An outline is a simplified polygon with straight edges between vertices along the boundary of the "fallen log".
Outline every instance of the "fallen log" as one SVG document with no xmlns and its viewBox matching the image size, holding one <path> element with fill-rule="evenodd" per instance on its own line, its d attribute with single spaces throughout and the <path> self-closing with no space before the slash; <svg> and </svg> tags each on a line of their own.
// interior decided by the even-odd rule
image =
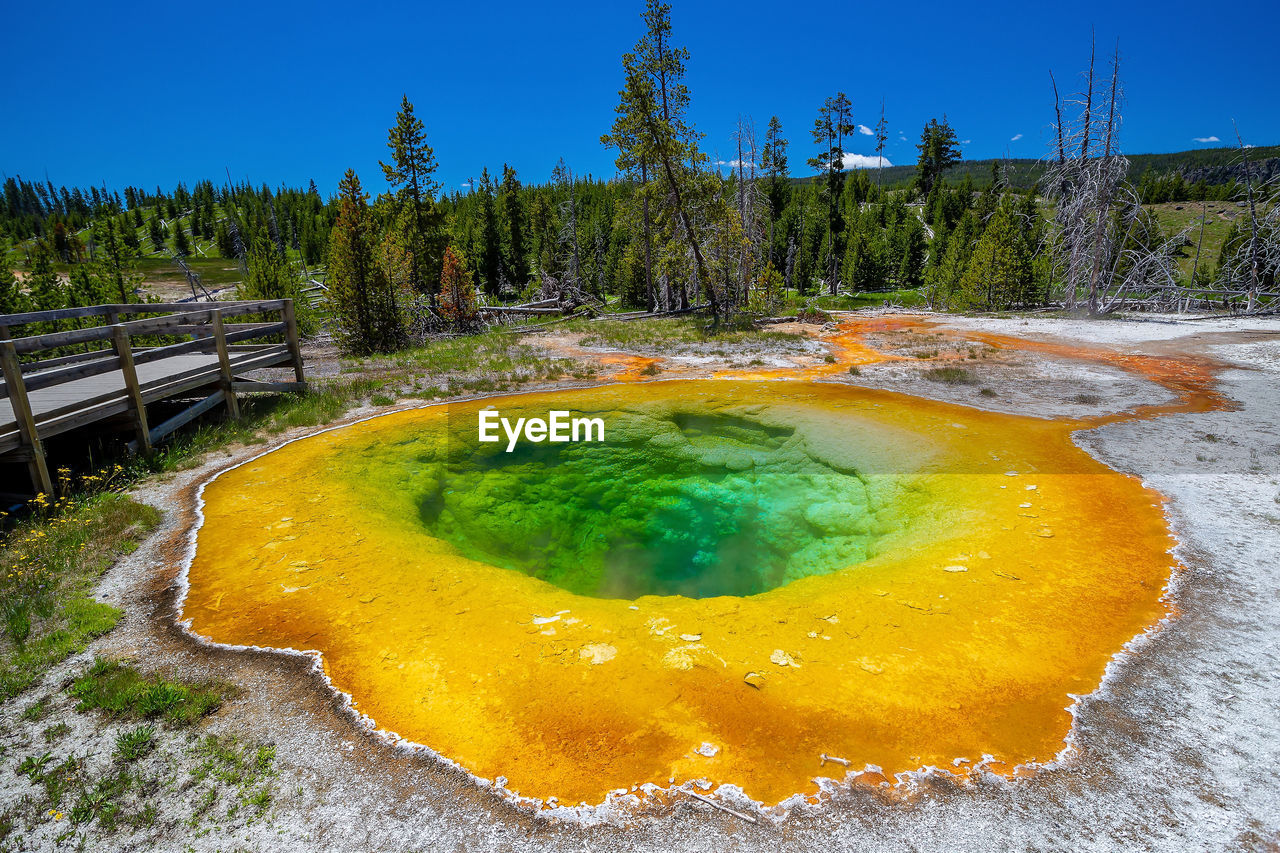
<svg viewBox="0 0 1280 853">
<path fill-rule="evenodd" d="M 579 312 L 547 322 L 533 325 L 509 327 L 499 327 L 496 331 L 506 334 L 519 334 L 543 329 L 586 316 L 588 310 L 584 310 Z"/>
<path fill-rule="evenodd" d="M 736 810 L 722 804 L 707 796 L 691 791 L 686 792 L 694 798 L 719 810 L 754 824 L 758 823 L 755 817 Z"/>
<path fill-rule="evenodd" d="M 614 320 L 625 321 L 649 318 L 655 318 L 685 314 L 708 309 L 711 305 L 707 303 L 702 305 L 692 306 L 687 308 L 663 312 L 636 312 L 625 314 L 606 314 L 596 317 L 593 321 L 608 320 Z"/>
<path fill-rule="evenodd" d="M 479 313 L 509 314 L 520 315 L 547 315 L 560 314 L 564 313 L 562 309 L 558 308 L 544 307 L 502 306 L 483 306 L 478 309 Z"/>
</svg>

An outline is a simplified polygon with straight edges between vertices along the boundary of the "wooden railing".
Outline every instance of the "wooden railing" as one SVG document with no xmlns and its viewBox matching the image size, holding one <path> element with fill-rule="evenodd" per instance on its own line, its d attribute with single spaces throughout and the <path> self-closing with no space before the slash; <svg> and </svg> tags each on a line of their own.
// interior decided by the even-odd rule
<svg viewBox="0 0 1280 853">
<path fill-rule="evenodd" d="M 105 305 L 0 315 L 0 364 L 4 378 L 0 398 L 10 400 L 19 440 L 13 452 L 27 459 L 35 487 L 49 494 L 53 491 L 41 441 L 42 435 L 63 432 L 127 410 L 137 436 L 129 446 L 146 454 L 156 441 L 222 402 L 234 419 L 240 416 L 236 391 L 302 390 L 305 386 L 299 338 L 292 299 L 209 303 L 199 308 L 179 303 Z M 123 374 L 123 388 L 78 388 L 79 397 L 63 405 L 33 409 L 31 394 L 67 383 L 113 372 Z M 210 384 L 218 386 L 215 392 L 156 427 L 148 425 L 146 403 Z M 216 372 L 209 363 L 172 371 L 143 384 L 138 379 L 137 367 L 183 354 L 217 354 Z M 289 383 L 238 382 L 232 372 L 291 362 L 297 381 Z M 100 317 L 105 324 L 15 338 L 10 335 L 15 326 Z M 30 356 L 75 346 L 85 346 L 87 351 L 31 361 Z M 135 338 L 179 337 L 187 339 L 165 345 L 136 345 Z M 244 345 L 240 343 L 272 337 L 283 339 L 283 345 Z M 264 315 L 279 315 L 279 322 L 254 321 Z M 129 315 L 162 315 L 122 321 Z M 227 323 L 235 318 L 250 318 L 249 322 Z"/>
</svg>

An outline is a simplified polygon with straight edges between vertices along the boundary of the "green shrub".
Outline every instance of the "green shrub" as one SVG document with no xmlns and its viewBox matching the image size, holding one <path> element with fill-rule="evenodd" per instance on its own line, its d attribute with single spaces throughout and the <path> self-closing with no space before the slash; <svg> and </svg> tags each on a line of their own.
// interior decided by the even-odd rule
<svg viewBox="0 0 1280 853">
<path fill-rule="evenodd" d="M 123 663 L 98 659 L 88 671 L 73 682 L 69 692 L 78 700 L 77 711 L 100 710 L 114 717 L 129 719 L 151 719 L 162 717 L 170 724 L 179 727 L 188 725 L 216 710 L 230 690 L 229 686 L 212 684 L 186 684 L 168 681 L 157 675 L 148 676 Z"/>
<path fill-rule="evenodd" d="M 923 375 L 926 379 L 947 384 L 973 384 L 977 382 L 977 377 L 971 372 L 962 368 L 949 366 L 935 368 L 925 371 Z"/>
</svg>

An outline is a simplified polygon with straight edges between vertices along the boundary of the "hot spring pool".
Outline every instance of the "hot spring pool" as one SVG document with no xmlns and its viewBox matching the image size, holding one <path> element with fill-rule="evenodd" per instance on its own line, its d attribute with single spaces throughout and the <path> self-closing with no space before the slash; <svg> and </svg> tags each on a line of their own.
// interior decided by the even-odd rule
<svg viewBox="0 0 1280 853">
<path fill-rule="evenodd" d="M 1071 695 L 1092 692 L 1114 653 L 1166 613 L 1160 596 L 1173 564 L 1158 495 L 1093 460 L 1071 443 L 1069 424 L 995 414 L 889 393 L 828 384 L 707 380 L 666 382 L 509 396 L 398 412 L 301 439 L 226 472 L 208 484 L 183 613 L 193 631 L 219 643 L 319 651 L 329 678 L 376 724 L 528 797 L 598 804 L 612 791 L 698 779 L 736 785 L 766 804 L 815 790 L 814 777 L 842 777 L 845 767 L 822 762 L 823 753 L 891 775 L 931 765 L 963 769 L 984 760 L 996 771 L 1054 757 L 1069 729 Z M 479 443 L 478 412 L 489 405 L 511 418 L 565 410 L 605 421 L 603 443 Z"/>
</svg>

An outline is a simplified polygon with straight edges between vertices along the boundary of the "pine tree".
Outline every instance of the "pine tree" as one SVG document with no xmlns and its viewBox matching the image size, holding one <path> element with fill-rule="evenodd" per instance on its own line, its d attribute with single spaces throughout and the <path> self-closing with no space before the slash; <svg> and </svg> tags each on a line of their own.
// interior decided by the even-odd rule
<svg viewBox="0 0 1280 853">
<path fill-rule="evenodd" d="M 220 255 L 224 258 L 229 259 L 236 258 L 234 242 L 225 222 L 219 219 L 215 228 L 214 242 Z"/>
<path fill-rule="evenodd" d="M 650 146 L 651 136 L 646 117 L 654 105 L 651 80 L 639 71 L 640 62 L 634 54 L 627 53 L 623 58 L 624 69 L 627 73 L 623 89 L 619 92 L 620 104 L 614 109 L 617 114 L 610 133 L 601 137 L 602 143 L 619 151 L 614 163 L 619 172 L 632 178 L 638 185 L 632 201 L 640 207 L 640 221 L 642 229 L 644 288 L 647 310 L 651 312 L 657 308 L 657 297 L 653 273 L 654 224 L 651 214 L 652 188 L 651 177 L 657 166 Z"/>
<path fill-rule="evenodd" d="M 487 294 L 494 295 L 499 293 L 502 254 L 495 202 L 494 185 L 486 167 L 482 172 L 479 188 L 479 221 L 476 236 L 476 255 L 478 263 L 478 270 L 484 290 Z"/>
<path fill-rule="evenodd" d="M 683 308 L 688 299 L 686 283 L 691 276 L 704 291 L 716 323 L 724 316 L 714 277 L 702 250 L 703 234 L 707 224 L 695 209 L 699 192 L 698 177 L 706 158 L 698 149 L 699 136 L 687 119 L 690 95 L 684 79 L 688 50 L 673 45 L 669 4 L 648 0 L 642 16 L 647 30 L 633 52 L 622 56 L 626 86 L 621 94 L 618 117 L 626 127 L 634 129 L 633 160 L 654 164 L 658 177 L 652 190 L 666 208 L 667 234 L 656 242 L 663 247 L 664 274 L 676 285 L 678 304 Z M 681 247 L 682 243 L 692 257 L 691 270 Z"/>
<path fill-rule="evenodd" d="M 153 248 L 153 252 L 163 251 L 165 245 L 166 231 L 163 225 L 158 207 L 149 224 L 149 234 Z"/>
<path fill-rule="evenodd" d="M 410 229 L 407 242 L 411 260 L 410 279 L 415 292 L 435 294 L 432 284 L 439 276 L 445 237 L 433 196 L 439 188 L 433 177 L 437 165 L 432 147 L 427 143 L 423 122 L 414 115 L 414 106 L 404 95 L 395 126 L 388 132 L 388 147 L 392 152 L 391 163 L 380 162 L 386 181 L 396 192 L 395 196 L 402 211 L 408 214 L 402 218 Z"/>
<path fill-rule="evenodd" d="M 894 237 L 898 251 L 897 286 L 902 289 L 913 289 L 922 285 L 926 253 L 928 246 L 923 226 L 914 215 L 909 215 L 895 232 Z"/>
<path fill-rule="evenodd" d="M 941 122 L 932 118 L 922 131 L 920 141 L 917 146 L 919 153 L 917 165 L 916 186 L 917 191 L 922 198 L 927 198 L 945 170 L 961 161 L 961 151 L 956 134 L 944 114 Z"/>
<path fill-rule="evenodd" d="M 557 257 L 558 228 L 556 224 L 553 208 L 545 190 L 540 189 L 532 197 L 529 208 L 530 230 L 532 241 L 531 249 L 538 273 L 558 274 Z"/>
<path fill-rule="evenodd" d="M 107 217 L 96 222 L 94 228 L 94 238 L 100 248 L 98 259 L 99 269 L 98 276 L 113 289 L 121 304 L 130 303 L 128 282 L 133 277 L 127 272 L 133 253 L 117 231 L 114 219 Z"/>
<path fill-rule="evenodd" d="M 834 296 L 838 290 L 837 260 L 840 250 L 836 243 L 836 234 L 840 227 L 838 200 L 840 195 L 845 153 L 844 138 L 855 131 L 851 110 L 851 102 L 843 92 L 838 92 L 836 96 L 827 98 L 820 109 L 812 130 L 813 141 L 818 147 L 816 155 L 808 160 L 809 165 L 820 172 L 823 178 L 821 186 L 827 209 L 827 221 L 826 244 L 823 254 L 825 262 L 826 279 L 830 294 Z"/>
<path fill-rule="evenodd" d="M 450 246 L 445 252 L 443 263 L 439 297 L 440 312 L 447 320 L 463 329 L 470 329 L 476 324 L 478 316 L 476 291 L 470 270 L 467 268 L 464 257 Z"/>
<path fill-rule="evenodd" d="M 774 245 L 773 229 L 776 222 L 789 201 L 791 194 L 788 165 L 787 150 L 789 142 L 783 135 L 781 121 L 776 115 L 771 117 L 766 132 L 765 142 L 761 150 L 761 170 L 765 176 L 766 195 L 770 209 L 770 247 Z"/>
<path fill-rule="evenodd" d="M 64 263 L 71 261 L 70 252 L 70 247 L 68 242 L 67 229 L 65 223 L 59 221 L 54 223 L 53 232 L 53 251 L 55 256 Z"/>
<path fill-rule="evenodd" d="M 112 282 L 101 274 L 101 270 L 95 273 L 85 264 L 75 264 L 71 270 L 68 286 L 68 303 L 73 306 L 85 306 L 105 304 L 112 302 L 116 299 Z"/>
<path fill-rule="evenodd" d="M 282 255 L 267 232 L 261 231 L 255 238 L 246 256 L 246 274 L 238 289 L 240 298 L 251 300 L 293 299 L 295 303 L 295 313 L 300 330 L 306 333 L 313 331 L 315 320 L 302 297 L 300 272 L 291 261 Z"/>
<path fill-rule="evenodd" d="M 928 305 L 934 310 L 947 310 L 951 305 L 954 295 L 959 291 L 961 282 L 973 253 L 980 230 L 974 211 L 966 211 L 961 217 L 955 227 L 947 236 L 945 248 L 940 259 L 926 274 L 924 295 Z"/>
<path fill-rule="evenodd" d="M 54 310 L 67 307 L 66 293 L 53 266 L 53 258 L 48 248 L 42 243 L 37 243 L 32 255 L 27 277 L 25 282 L 33 310 L 40 311 Z"/>
<path fill-rule="evenodd" d="M 191 246 L 185 231 L 180 220 L 175 220 L 173 227 L 174 237 L 174 245 L 175 253 L 180 256 L 185 256 L 190 254 L 191 250 Z"/>
<path fill-rule="evenodd" d="M 1026 301 L 1034 282 L 1031 256 L 1018 218 L 1007 205 L 1002 205 L 991 218 L 976 247 L 967 269 L 961 279 L 957 301 L 961 307 L 1001 310 Z"/>
<path fill-rule="evenodd" d="M 30 310 L 30 304 L 8 263 L 0 263 L 0 314 L 7 314 L 20 313 Z"/>
<path fill-rule="evenodd" d="M 499 200 L 500 235 L 502 240 L 502 258 L 508 276 L 517 288 L 523 288 L 529 279 L 529 271 L 525 230 L 525 216 L 520 183 L 515 169 L 504 164 Z"/>
<path fill-rule="evenodd" d="M 120 218 L 116 224 L 122 244 L 128 251 L 130 255 L 134 255 L 138 254 L 141 248 L 141 244 L 136 229 L 130 216 L 127 214 Z"/>
<path fill-rule="evenodd" d="M 876 143 L 875 149 L 878 157 L 877 182 L 877 188 L 882 187 L 883 156 L 888 136 L 888 128 L 883 98 L 880 117 L 874 129 L 874 136 Z"/>
<path fill-rule="evenodd" d="M 367 198 L 354 171 L 349 169 L 339 186 L 339 212 L 330 237 L 328 275 L 329 299 L 334 309 L 338 343 L 345 351 L 360 354 L 392 351 L 403 345 L 407 337 L 404 322 L 393 287 L 377 255 L 376 227 L 370 215 Z"/>
</svg>

